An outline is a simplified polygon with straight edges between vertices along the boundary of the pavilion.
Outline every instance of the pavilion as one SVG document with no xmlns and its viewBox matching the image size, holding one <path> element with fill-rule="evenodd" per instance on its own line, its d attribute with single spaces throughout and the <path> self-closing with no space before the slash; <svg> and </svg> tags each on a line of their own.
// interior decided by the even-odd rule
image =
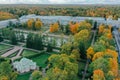
<svg viewBox="0 0 120 80">
<path fill-rule="evenodd" d="M 13 64 L 13 68 L 17 70 L 17 72 L 22 73 L 29 72 L 31 70 L 35 70 L 37 67 L 36 63 L 31 60 L 26 58 L 23 58 L 19 61 L 15 61 Z"/>
</svg>

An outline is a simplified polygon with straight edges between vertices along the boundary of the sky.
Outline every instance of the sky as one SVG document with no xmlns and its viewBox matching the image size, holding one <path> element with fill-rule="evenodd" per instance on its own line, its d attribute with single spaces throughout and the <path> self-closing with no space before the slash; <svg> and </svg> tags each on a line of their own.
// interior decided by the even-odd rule
<svg viewBox="0 0 120 80">
<path fill-rule="evenodd" d="M 0 0 L 0 4 L 120 4 L 120 0 Z"/>
</svg>

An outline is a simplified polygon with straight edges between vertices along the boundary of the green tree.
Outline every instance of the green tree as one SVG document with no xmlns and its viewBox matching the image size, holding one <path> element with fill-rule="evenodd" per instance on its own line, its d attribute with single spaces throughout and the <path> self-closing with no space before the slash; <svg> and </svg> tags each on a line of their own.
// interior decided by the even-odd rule
<svg viewBox="0 0 120 80">
<path fill-rule="evenodd" d="M 15 32 L 13 32 L 15 31 L 11 32 L 10 36 L 10 40 L 12 45 L 17 45 L 18 40 L 17 39 Z"/>
<path fill-rule="evenodd" d="M 31 78 L 32 76 L 32 80 L 39 80 L 42 76 L 42 72 L 36 70 L 32 73 Z"/>
<path fill-rule="evenodd" d="M 13 72 L 11 65 L 10 66 L 9 61 L 5 61 L 1 63 L 0 66 L 0 76 L 7 76 L 5 77 L 9 79 L 7 80 L 16 80 L 17 74 L 16 72 Z"/>
</svg>

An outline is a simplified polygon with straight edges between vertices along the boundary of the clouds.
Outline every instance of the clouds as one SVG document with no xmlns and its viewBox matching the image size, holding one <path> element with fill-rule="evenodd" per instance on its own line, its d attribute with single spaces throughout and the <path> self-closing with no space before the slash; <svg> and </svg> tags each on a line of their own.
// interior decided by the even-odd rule
<svg viewBox="0 0 120 80">
<path fill-rule="evenodd" d="M 120 1 L 118 0 L 0 0 L 0 4 L 23 4 L 21 3 L 28 4 L 76 4 L 74 3 L 80 4 L 85 3 L 86 4 L 90 4 L 103 3 L 109 3 L 107 4 L 111 3 L 109 4 L 114 3 L 120 4 Z"/>
</svg>

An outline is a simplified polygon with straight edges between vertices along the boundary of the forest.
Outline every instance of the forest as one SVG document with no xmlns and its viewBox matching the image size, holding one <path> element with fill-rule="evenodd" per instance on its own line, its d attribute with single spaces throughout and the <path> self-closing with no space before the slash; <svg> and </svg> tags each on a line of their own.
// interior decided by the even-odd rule
<svg viewBox="0 0 120 80">
<path fill-rule="evenodd" d="M 32 5 L 28 4 L 30 5 L 11 5 L 13 6 L 7 5 L 8 6 L 4 5 L 1 5 L 0 8 L 0 12 L 7 12 L 8 14 L 4 14 L 7 15 L 8 15 L 8 16 L 6 16 L 6 19 L 10 17 L 9 16 L 10 13 L 11 14 L 13 15 L 17 18 L 20 17 L 24 15 L 33 14 L 44 16 L 61 16 L 59 15 L 66 16 L 82 16 L 86 17 L 84 16 L 89 17 L 101 17 L 108 18 L 109 16 L 113 16 L 111 17 L 115 20 L 119 19 L 117 18 L 120 17 L 120 6 L 118 5 L 34 5 L 30 4 Z M 13 18 L 12 15 L 11 18 Z M 0 18 L 2 18 L 1 16 Z"/>
</svg>

